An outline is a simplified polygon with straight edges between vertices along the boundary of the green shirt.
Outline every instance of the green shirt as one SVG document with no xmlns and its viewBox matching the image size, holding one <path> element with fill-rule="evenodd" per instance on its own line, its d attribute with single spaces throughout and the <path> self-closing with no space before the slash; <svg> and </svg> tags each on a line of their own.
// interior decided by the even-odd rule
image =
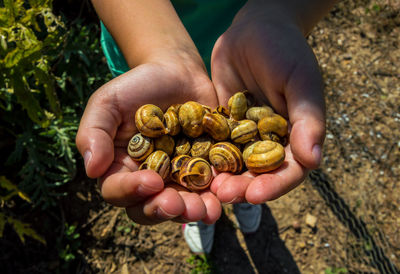
<svg viewBox="0 0 400 274">
<path fill-rule="evenodd" d="M 233 18 L 246 1 L 242 0 L 176 0 L 172 2 L 183 23 L 196 45 L 209 72 L 210 68 L 211 53 L 215 42 L 218 38 L 231 24 Z M 101 45 L 109 67 L 114 77 L 118 76 L 126 72 L 130 69 L 117 45 L 103 23 L 101 23 Z"/>
</svg>

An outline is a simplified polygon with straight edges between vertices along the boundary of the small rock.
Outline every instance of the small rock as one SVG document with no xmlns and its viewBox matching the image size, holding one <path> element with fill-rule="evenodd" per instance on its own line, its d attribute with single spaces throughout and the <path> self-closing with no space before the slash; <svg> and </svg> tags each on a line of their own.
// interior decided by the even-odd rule
<svg viewBox="0 0 400 274">
<path fill-rule="evenodd" d="M 317 217 L 314 216 L 308 213 L 306 216 L 305 223 L 312 228 L 315 228 L 316 226 L 317 221 Z"/>
<path fill-rule="evenodd" d="M 292 224 L 293 229 L 296 231 L 300 231 L 301 227 L 300 221 L 298 220 L 294 220 Z"/>
<path fill-rule="evenodd" d="M 299 241 L 297 244 L 297 246 L 298 248 L 303 249 L 306 247 L 306 243 L 302 241 Z"/>
</svg>

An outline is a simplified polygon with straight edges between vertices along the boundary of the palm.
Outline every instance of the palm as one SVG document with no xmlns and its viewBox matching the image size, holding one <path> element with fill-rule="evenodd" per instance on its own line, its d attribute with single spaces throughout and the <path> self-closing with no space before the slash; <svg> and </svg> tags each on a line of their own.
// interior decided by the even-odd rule
<svg viewBox="0 0 400 274">
<path fill-rule="evenodd" d="M 89 177 L 101 177 L 99 180 L 102 193 L 105 200 L 117 206 L 126 207 L 128 215 L 134 220 L 140 223 L 148 224 L 160 222 L 163 218 L 168 219 L 174 218 L 178 221 L 196 221 L 203 218 L 206 222 L 213 222 L 220 216 L 220 205 L 215 196 L 208 192 L 197 194 L 187 192 L 183 190 L 164 187 L 164 183 L 159 175 L 152 171 L 138 171 L 138 162 L 133 161 L 125 151 L 130 138 L 137 132 L 134 122 L 135 111 L 143 104 L 154 104 L 165 110 L 170 105 L 191 100 L 216 106 L 217 99 L 211 82 L 205 74 L 199 73 L 189 78 L 184 69 L 158 64 L 146 64 L 138 67 L 111 81 L 95 92 L 89 101 L 78 132 L 77 141 L 78 147 L 83 154 L 85 150 L 84 146 L 89 146 L 93 154 L 90 163 L 86 168 Z"/>
<path fill-rule="evenodd" d="M 218 96 L 219 103 L 225 104 L 230 96 L 235 92 L 246 89 L 252 93 L 259 103 L 265 103 L 270 105 L 280 114 L 288 118 L 291 125 L 290 145 L 286 147 L 286 159 L 284 165 L 274 172 L 257 176 L 248 172 L 237 176 L 222 174 L 216 177 L 211 188 L 222 202 L 237 202 L 248 201 L 256 204 L 277 198 L 297 186 L 306 176 L 307 168 L 313 168 L 317 165 L 312 153 L 313 143 L 322 143 L 324 126 L 323 117 L 323 111 L 324 105 L 321 86 L 321 81 L 316 60 L 312 52 L 301 33 L 291 25 L 283 24 L 278 25 L 265 23 L 258 24 L 256 20 L 243 20 L 235 24 L 223 34 L 214 47 L 212 62 L 212 77 Z M 230 57 L 236 52 L 237 59 Z"/>
</svg>

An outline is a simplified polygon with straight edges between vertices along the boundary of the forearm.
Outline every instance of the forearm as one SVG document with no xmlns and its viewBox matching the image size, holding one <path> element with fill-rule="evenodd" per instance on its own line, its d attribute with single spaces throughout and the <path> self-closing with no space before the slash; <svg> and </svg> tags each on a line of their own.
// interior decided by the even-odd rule
<svg viewBox="0 0 400 274">
<path fill-rule="evenodd" d="M 94 6 L 98 15 L 114 38 L 121 50 L 129 66 L 133 67 L 157 58 L 157 57 L 170 52 L 187 52 L 190 54 L 198 55 L 196 48 L 194 44 L 170 2 L 166 0 L 120 0 L 116 1 L 112 0 L 91 0 Z"/>
<path fill-rule="evenodd" d="M 297 25 L 303 33 L 306 36 L 318 22 L 320 20 L 325 16 L 338 0 L 249 0 L 243 8 L 244 12 L 252 10 L 256 12 L 265 12 L 270 16 L 274 16 L 281 19 L 286 18 Z"/>
</svg>

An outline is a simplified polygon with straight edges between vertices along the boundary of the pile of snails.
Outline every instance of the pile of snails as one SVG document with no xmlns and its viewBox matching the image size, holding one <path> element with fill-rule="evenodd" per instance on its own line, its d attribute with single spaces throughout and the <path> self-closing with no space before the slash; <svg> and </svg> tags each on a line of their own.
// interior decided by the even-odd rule
<svg viewBox="0 0 400 274">
<path fill-rule="evenodd" d="M 203 190 L 209 186 L 213 178 L 211 165 L 219 172 L 229 172 L 237 174 L 243 171 L 244 167 L 255 173 L 264 173 L 278 168 L 283 162 L 285 158 L 284 146 L 288 139 L 288 125 L 286 120 L 267 106 L 252 106 L 245 92 L 238 92 L 229 99 L 227 108 L 219 106 L 213 110 L 207 106 L 191 101 L 181 104 L 175 104 L 169 107 L 165 113 L 158 107 L 151 104 L 147 104 L 140 107 L 135 114 L 135 123 L 139 132 L 132 137 L 128 145 L 128 153 L 133 160 L 142 162 L 138 170 L 148 169 L 155 170 L 165 181 L 173 181 L 193 191 Z"/>
</svg>

